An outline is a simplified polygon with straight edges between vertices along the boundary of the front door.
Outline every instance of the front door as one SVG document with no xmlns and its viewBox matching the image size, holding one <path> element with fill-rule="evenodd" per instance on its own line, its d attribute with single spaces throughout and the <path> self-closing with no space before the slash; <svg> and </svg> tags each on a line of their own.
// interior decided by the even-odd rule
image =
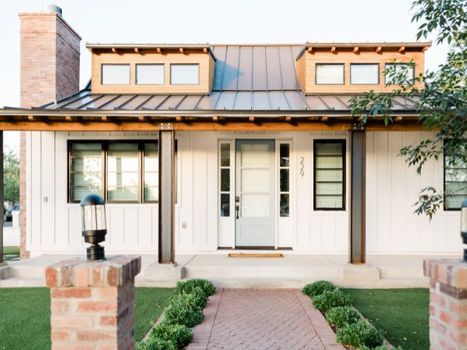
<svg viewBox="0 0 467 350">
<path fill-rule="evenodd" d="M 274 165 L 274 140 L 236 140 L 236 182 L 235 207 L 236 229 L 236 248 L 254 248 L 273 248 L 275 245 L 275 199 L 274 190 L 275 186 Z"/>
</svg>

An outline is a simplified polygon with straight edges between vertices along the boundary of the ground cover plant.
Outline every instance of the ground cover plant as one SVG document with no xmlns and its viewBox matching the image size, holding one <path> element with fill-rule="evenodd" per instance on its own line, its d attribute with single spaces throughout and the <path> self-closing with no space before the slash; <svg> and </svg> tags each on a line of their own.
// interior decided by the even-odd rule
<svg viewBox="0 0 467 350">
<path fill-rule="evenodd" d="M 193 327 L 202 322 L 204 317 L 203 313 L 203 309 L 207 304 L 209 296 L 215 293 L 215 286 L 210 282 L 199 278 L 177 283 L 176 293 L 163 313 L 163 321 L 156 325 L 145 339 L 137 344 L 137 350 L 173 350 L 185 348 L 191 341 L 193 334 Z"/>
<path fill-rule="evenodd" d="M 21 349 L 47 350 L 51 348 L 50 339 L 50 291 L 46 288 L 0 288 L 0 309 L 7 311 L 0 313 L 0 349 L 6 349 L 10 350 Z M 136 288 L 135 311 L 136 315 L 135 336 L 137 341 L 141 340 L 151 327 L 151 322 L 157 319 L 168 304 L 175 291 L 174 289 L 162 288 Z"/>
</svg>

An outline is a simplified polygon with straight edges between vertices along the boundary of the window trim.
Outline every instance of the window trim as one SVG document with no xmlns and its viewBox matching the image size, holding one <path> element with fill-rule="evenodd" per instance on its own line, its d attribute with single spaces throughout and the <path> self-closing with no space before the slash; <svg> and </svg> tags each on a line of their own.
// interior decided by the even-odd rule
<svg viewBox="0 0 467 350">
<path fill-rule="evenodd" d="M 165 64 L 163 63 L 136 63 L 135 66 L 135 79 L 134 81 L 136 86 L 160 86 L 165 85 L 166 79 Z M 138 83 L 138 66 L 160 66 L 163 68 L 162 71 L 163 72 L 162 79 L 162 83 L 150 83 L 146 84 L 142 83 Z"/>
<path fill-rule="evenodd" d="M 384 67 L 385 72 L 388 69 L 387 66 L 394 65 L 401 65 L 412 66 L 413 70 L 412 71 L 412 83 L 416 82 L 415 81 L 415 63 L 413 62 L 386 62 Z M 384 83 L 385 85 L 394 86 L 399 84 L 390 84 L 386 82 L 387 77 L 384 74 Z"/>
<path fill-rule="evenodd" d="M 189 86 L 200 85 L 200 64 L 198 63 L 170 63 L 169 72 L 170 70 L 170 85 L 181 86 Z M 179 83 L 173 83 L 172 78 L 172 67 L 175 66 L 197 66 L 198 70 L 197 83 L 186 84 L 186 83 L 181 84 Z"/>
<path fill-rule="evenodd" d="M 314 139 L 313 142 L 313 211 L 346 211 L 346 172 L 347 174 L 346 165 L 346 139 Z M 332 208 L 317 208 L 316 203 L 316 173 L 317 169 L 316 164 L 316 146 L 320 143 L 337 143 L 341 144 L 342 150 L 342 207 Z"/>
<path fill-rule="evenodd" d="M 102 145 L 101 156 L 103 159 L 103 167 L 102 171 L 103 173 L 102 186 L 103 192 L 102 196 L 107 204 L 156 204 L 160 201 L 152 201 L 144 199 L 144 157 L 145 153 L 144 148 L 144 144 L 149 143 L 154 143 L 158 145 L 158 158 L 159 156 L 159 139 L 128 139 L 122 140 L 114 139 L 104 140 L 100 139 L 96 140 L 85 139 L 87 140 L 68 139 L 67 142 L 67 166 L 68 170 L 67 179 L 67 204 L 77 204 L 81 201 L 72 199 L 72 181 L 71 174 L 72 176 L 71 165 L 72 145 L 78 143 L 99 143 Z M 134 143 L 138 144 L 138 193 L 137 200 L 124 200 L 120 201 L 116 200 L 108 201 L 108 195 L 107 181 L 108 171 L 107 160 L 108 156 L 109 144 L 121 144 L 123 143 Z"/>
<path fill-rule="evenodd" d="M 444 193 L 443 200 L 443 211 L 451 212 L 456 211 L 461 211 L 461 207 L 457 208 L 449 208 L 445 205 L 447 204 L 446 199 L 446 170 L 452 169 L 454 168 L 446 168 L 446 157 L 443 151 L 443 195 Z"/>
<path fill-rule="evenodd" d="M 381 81 L 380 76 L 380 64 L 378 63 L 368 62 L 362 63 L 364 62 L 361 62 L 357 63 L 350 63 L 349 72 L 350 79 L 349 84 L 352 85 L 380 85 Z M 352 83 L 352 66 L 362 66 L 365 65 L 377 66 L 377 82 L 375 83 Z"/>
<path fill-rule="evenodd" d="M 100 82 L 102 86 L 127 86 L 131 85 L 131 64 L 129 63 L 101 63 L 101 68 L 100 72 L 101 76 Z M 104 74 L 103 69 L 104 71 L 104 66 L 127 66 L 128 68 L 128 83 L 120 84 L 112 84 L 104 83 Z"/>
<path fill-rule="evenodd" d="M 315 63 L 315 85 L 345 85 L 345 63 L 341 63 L 335 62 L 337 63 Z M 318 83 L 318 73 L 317 75 L 318 70 L 317 67 L 320 66 L 332 66 L 330 65 L 334 66 L 338 65 L 343 67 L 342 72 L 342 83 Z"/>
</svg>

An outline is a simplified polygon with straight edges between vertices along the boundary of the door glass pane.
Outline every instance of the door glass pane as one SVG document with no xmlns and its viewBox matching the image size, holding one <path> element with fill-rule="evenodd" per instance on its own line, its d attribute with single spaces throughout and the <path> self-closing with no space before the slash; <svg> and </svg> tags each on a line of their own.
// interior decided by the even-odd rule
<svg viewBox="0 0 467 350">
<path fill-rule="evenodd" d="M 316 176 L 315 181 L 319 182 L 328 181 L 342 181 L 343 175 L 343 171 L 341 170 L 325 170 L 317 169 L 316 172 Z"/>
<path fill-rule="evenodd" d="M 139 152 L 137 143 L 109 144 L 107 161 L 108 162 L 107 192 L 109 201 L 136 201 L 138 198 L 138 187 L 139 183 L 138 179 L 139 171 L 139 164 L 138 159 Z"/>
<path fill-rule="evenodd" d="M 280 166 L 283 167 L 288 167 L 289 165 L 289 144 L 280 144 Z"/>
<path fill-rule="evenodd" d="M 221 166 L 224 167 L 224 166 L 226 167 L 230 166 L 230 144 L 224 143 L 222 144 L 221 145 Z"/>
<path fill-rule="evenodd" d="M 317 195 L 325 194 L 328 195 L 342 194 L 342 183 L 317 183 L 315 189 Z"/>
<path fill-rule="evenodd" d="M 224 192 L 229 192 L 230 190 L 230 169 L 221 169 L 221 191 Z"/>
<path fill-rule="evenodd" d="M 158 170 L 159 165 L 158 162 L 158 143 L 145 143 L 144 146 L 144 201 L 158 201 L 158 192 L 159 187 L 158 182 L 159 181 Z"/>
<path fill-rule="evenodd" d="M 100 143 L 73 143 L 71 147 L 71 169 L 70 180 L 72 188 L 71 189 L 71 201 L 80 201 L 85 196 L 92 193 L 103 194 L 103 190 L 102 186 L 103 182 L 103 169 L 102 146 Z"/>
<path fill-rule="evenodd" d="M 230 194 L 221 193 L 221 201 L 220 216 L 223 217 L 229 217 L 230 215 Z"/>
<path fill-rule="evenodd" d="M 334 208 L 338 209 L 343 207 L 343 205 L 342 200 L 343 200 L 342 196 L 316 196 L 316 207 L 319 208 L 327 208 L 331 209 Z"/>
<path fill-rule="evenodd" d="M 280 191 L 283 192 L 288 192 L 289 190 L 289 169 L 280 169 Z"/>
<path fill-rule="evenodd" d="M 289 215 L 289 194 L 280 194 L 280 216 L 283 217 L 288 217 Z"/>
</svg>

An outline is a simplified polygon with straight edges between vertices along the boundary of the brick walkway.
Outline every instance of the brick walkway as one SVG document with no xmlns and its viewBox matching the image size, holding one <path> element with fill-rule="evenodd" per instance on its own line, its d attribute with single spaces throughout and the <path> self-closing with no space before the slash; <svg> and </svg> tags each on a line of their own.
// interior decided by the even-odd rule
<svg viewBox="0 0 467 350">
<path fill-rule="evenodd" d="M 216 349 L 253 349 L 257 350 L 282 349 L 293 350 L 297 349 L 336 350 L 346 350 L 341 345 L 336 343 L 335 335 L 319 311 L 313 308 L 310 299 L 297 290 L 271 289 L 220 289 L 210 300 L 208 306 L 204 311 L 206 320 L 195 328 L 193 342 L 188 346 L 187 350 Z"/>
</svg>

